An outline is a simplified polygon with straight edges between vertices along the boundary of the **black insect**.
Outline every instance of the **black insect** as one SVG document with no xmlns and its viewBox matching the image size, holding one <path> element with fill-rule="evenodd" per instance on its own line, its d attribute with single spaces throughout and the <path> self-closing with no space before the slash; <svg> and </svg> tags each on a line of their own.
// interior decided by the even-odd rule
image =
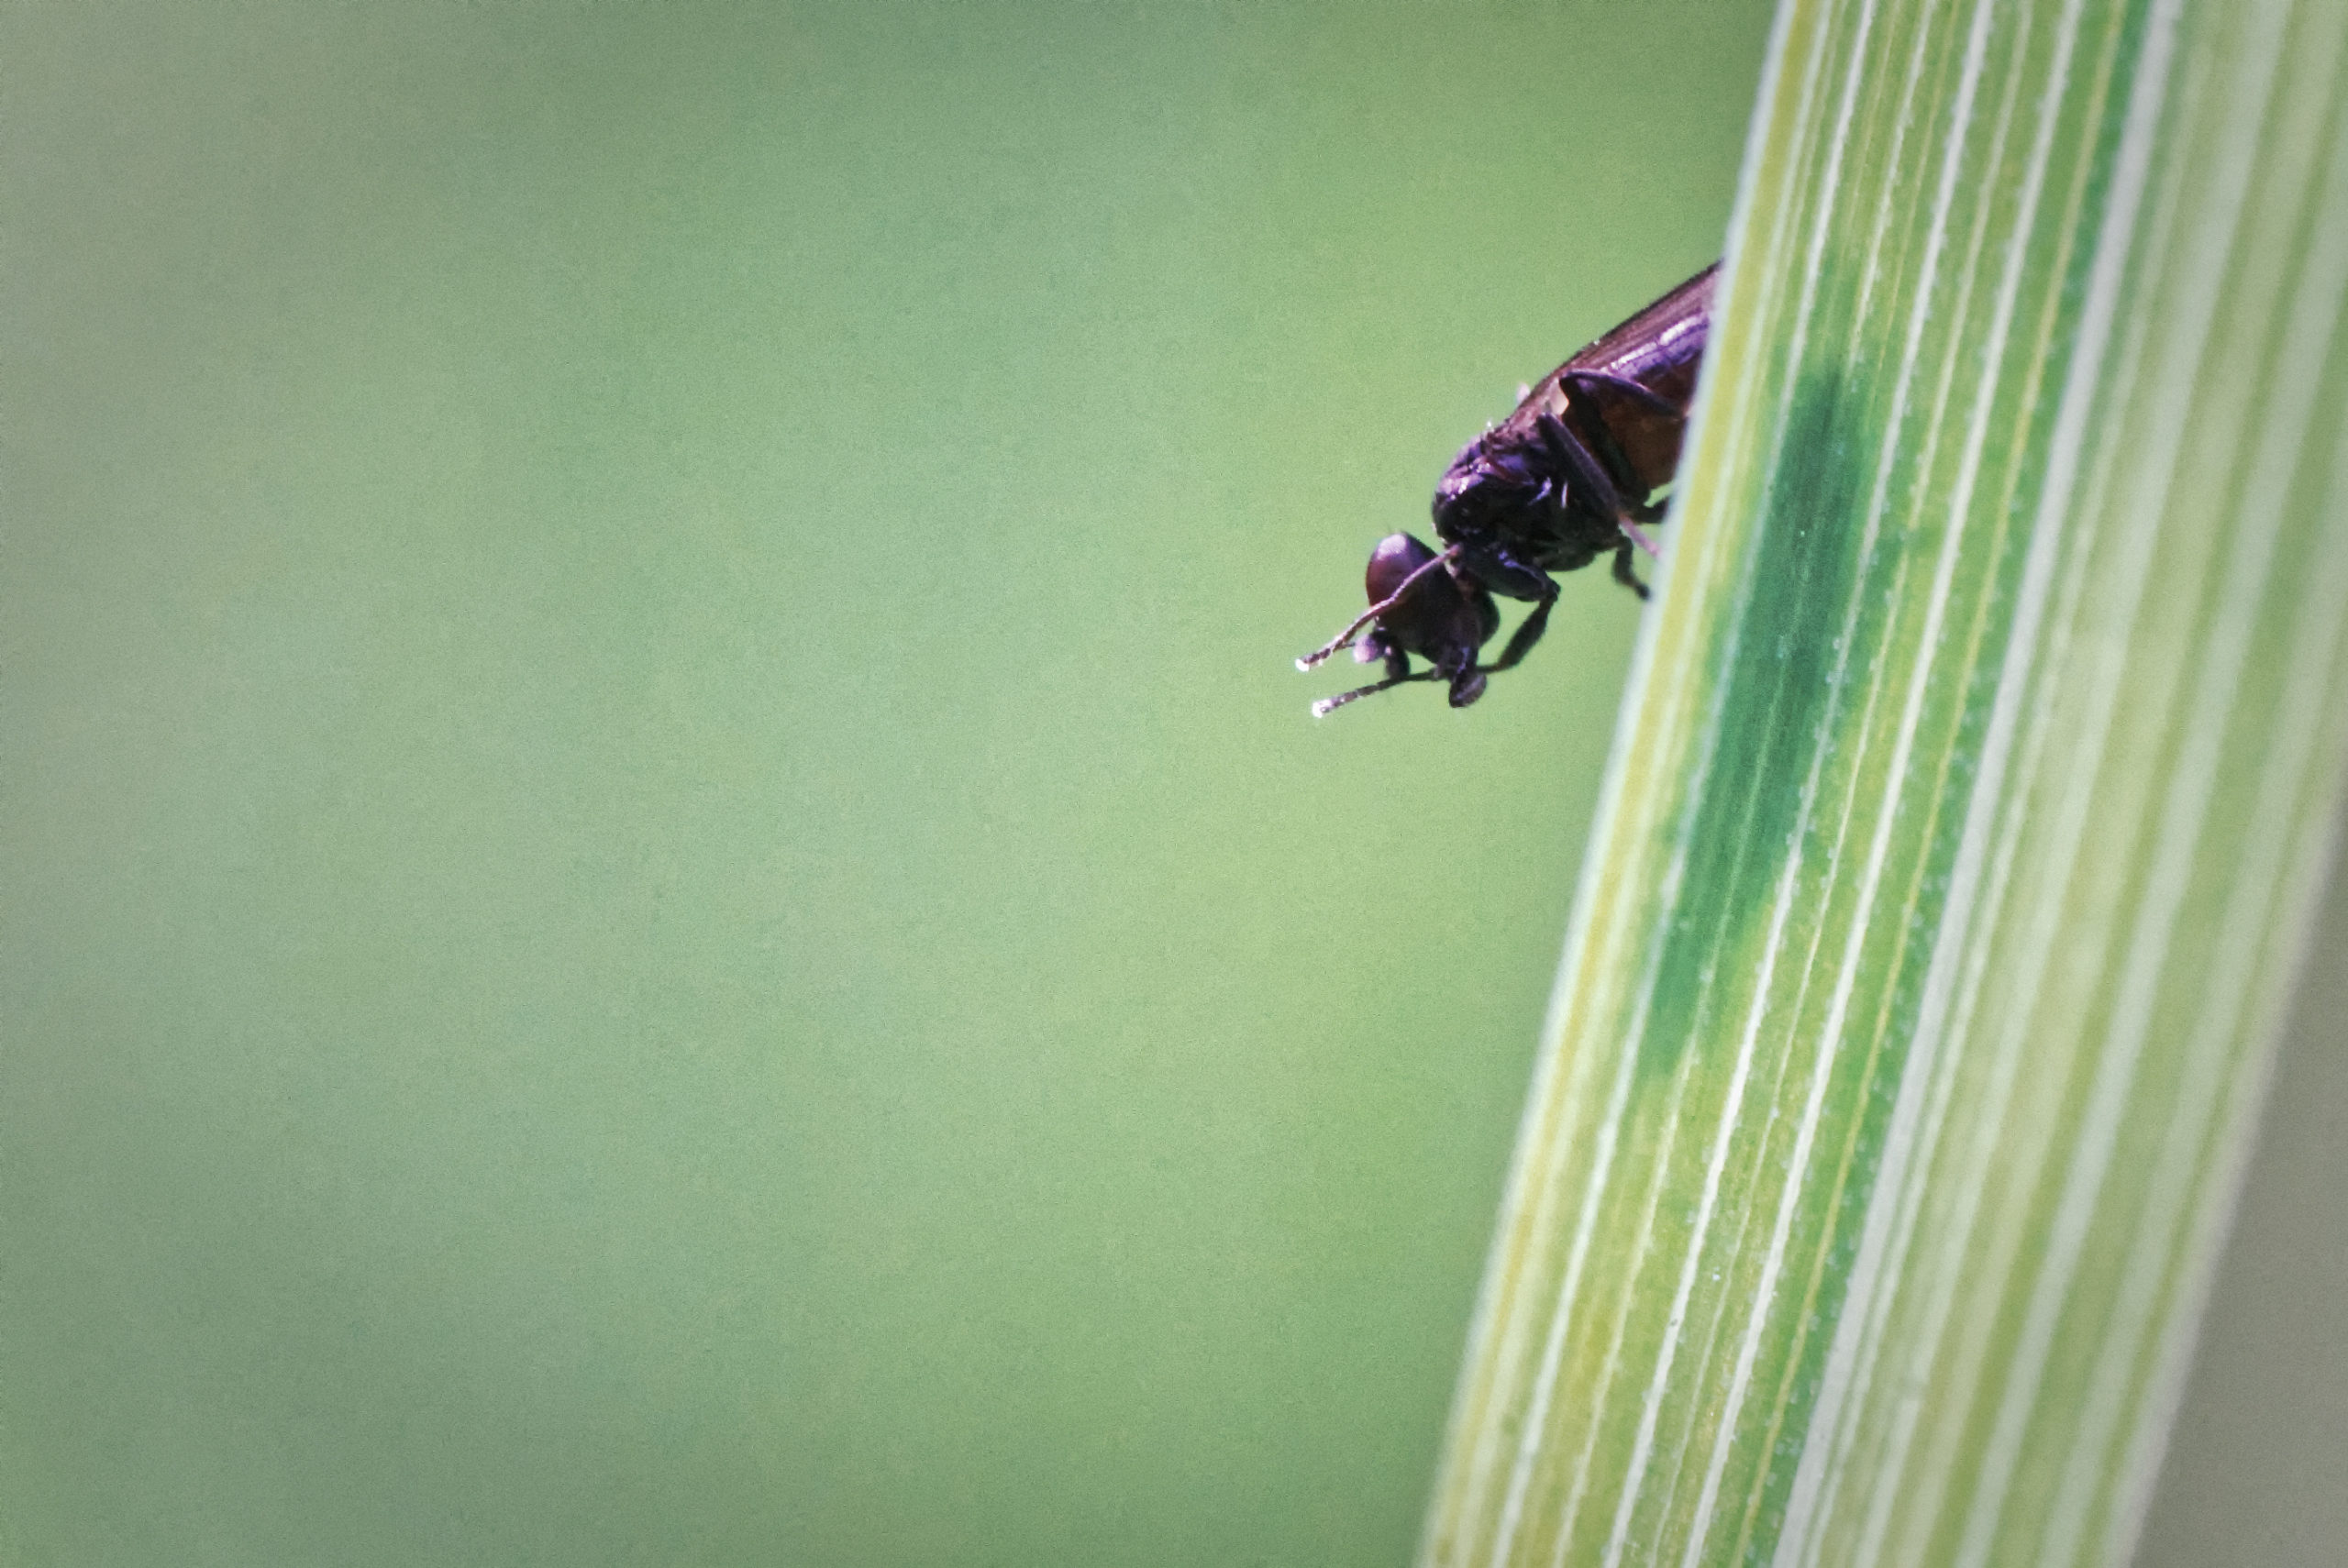
<svg viewBox="0 0 2348 1568">
<path fill-rule="evenodd" d="M 1433 502 L 1434 528 L 1446 547 L 1438 553 L 1408 534 L 1390 535 L 1373 549 L 1366 577 L 1369 607 L 1330 643 L 1297 663 L 1307 671 L 1351 645 L 1359 662 L 1384 661 L 1385 679 L 1313 704 L 1315 715 L 1407 681 L 1447 680 L 1451 706 L 1463 708 L 1482 695 L 1489 674 L 1515 667 L 1542 635 L 1560 589 L 1551 574 L 1578 569 L 1611 552 L 1614 580 L 1645 598 L 1647 591 L 1633 570 L 1634 548 L 1655 552 L 1643 528 L 1663 517 L 1655 493 L 1672 483 L 1710 326 L 1716 263 L 1578 351 L 1523 395 L 1509 417 L 1466 446 L 1440 479 Z M 1494 593 L 1534 603 L 1495 662 L 1479 667 L 1478 656 L 1500 626 Z M 1412 654 L 1432 667 L 1413 671 Z"/>
</svg>

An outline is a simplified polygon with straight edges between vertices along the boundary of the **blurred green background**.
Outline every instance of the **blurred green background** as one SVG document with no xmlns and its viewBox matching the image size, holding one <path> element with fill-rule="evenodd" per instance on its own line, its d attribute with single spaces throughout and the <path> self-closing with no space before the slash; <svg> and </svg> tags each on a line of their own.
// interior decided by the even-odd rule
<svg viewBox="0 0 2348 1568">
<path fill-rule="evenodd" d="M 1332 6 L 18 6 L 6 16 L 6 566 L 0 576 L 0 1560 L 12 1563 L 1398 1563 L 1412 1543 L 1635 621 L 1630 601 L 1589 574 L 1538 657 L 1464 716 L 1413 690 L 1314 725 L 1290 661 L 1352 613 L 1367 545 L 1423 517 L 1434 474 L 1516 385 L 1717 251 L 1765 38 L 1767 4 Z M 2147 1562 L 2331 1561 L 2348 1412 L 2338 1298 L 2348 896 L 2338 897 L 2148 1540 Z"/>
<path fill-rule="evenodd" d="M 1588 573 L 1538 656 L 1468 715 L 1412 690 L 1314 725 L 1290 660 L 1352 613 L 1367 545 L 1423 519 L 1434 475 L 1516 386 L 1717 252 L 1762 53 L 1767 3 L 1434 6 L 17 6 L 5 14 L 6 550 L 0 628 L 0 1562 L 44 1564 L 1395 1564 L 1413 1540 L 1635 622 L 1630 601 Z M 2331 1561 L 2348 1420 L 2341 1295 L 2348 895 L 2339 895 L 2149 1537 L 2148 1562 Z"/>
<path fill-rule="evenodd" d="M 6 25 L 6 922 L 0 954 L 0 1559 L 37 1563 L 1397 1563 L 1413 1541 L 1636 619 L 1600 572 L 1574 583 L 1546 646 L 1467 715 L 1416 690 L 1314 724 L 1305 704 L 1356 675 L 1290 668 L 1357 609 L 1367 546 L 1424 513 L 1450 453 L 1567 351 L 1718 253 L 1769 17 L 1755 4 L 765 6 L 113 5 L 11 7 Z"/>
</svg>

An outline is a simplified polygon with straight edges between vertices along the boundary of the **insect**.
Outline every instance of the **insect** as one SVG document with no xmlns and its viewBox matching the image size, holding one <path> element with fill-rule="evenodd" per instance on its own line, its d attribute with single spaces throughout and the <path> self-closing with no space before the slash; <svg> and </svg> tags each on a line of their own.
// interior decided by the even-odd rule
<svg viewBox="0 0 2348 1568">
<path fill-rule="evenodd" d="M 1308 671 L 1350 646 L 1360 663 L 1384 662 L 1384 679 L 1313 703 L 1315 716 L 1408 681 L 1445 680 L 1452 707 L 1465 707 L 1483 694 L 1489 675 L 1512 668 L 1538 643 L 1560 590 L 1552 574 L 1578 569 L 1611 552 L 1614 580 L 1645 599 L 1647 591 L 1633 569 L 1634 549 L 1656 553 L 1644 528 L 1664 516 L 1655 493 L 1669 485 L 1676 470 L 1707 337 L 1718 263 L 1713 264 L 1578 351 L 1523 394 L 1509 416 L 1465 446 L 1436 485 L 1432 509 L 1440 553 L 1406 533 L 1392 534 L 1373 548 L 1365 580 L 1370 606 L 1332 641 L 1297 663 Z M 1479 667 L 1479 652 L 1500 627 L 1494 593 L 1534 603 L 1496 661 Z M 1412 670 L 1413 654 L 1431 668 Z"/>
</svg>

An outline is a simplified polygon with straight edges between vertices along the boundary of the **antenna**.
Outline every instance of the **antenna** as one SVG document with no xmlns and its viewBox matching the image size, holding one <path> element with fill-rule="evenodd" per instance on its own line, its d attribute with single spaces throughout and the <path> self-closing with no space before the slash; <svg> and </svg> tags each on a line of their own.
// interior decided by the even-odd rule
<svg viewBox="0 0 2348 1568">
<path fill-rule="evenodd" d="M 1391 677 L 1366 686 L 1314 701 L 1312 705 L 1312 715 L 1317 718 L 1325 717 L 1342 706 L 1401 684 L 1445 678 L 1437 670 L 1432 668 L 1396 677 Z"/>
<path fill-rule="evenodd" d="M 1351 644 L 1362 628 L 1385 612 L 1396 606 L 1415 583 L 1439 567 L 1445 566 L 1458 557 L 1461 547 L 1454 545 L 1412 571 L 1394 591 L 1383 600 L 1372 604 L 1351 623 L 1335 638 L 1314 652 L 1296 661 L 1299 670 L 1308 672 Z M 1382 685 L 1331 701 L 1348 701 L 1354 696 L 1382 689 Z"/>
</svg>

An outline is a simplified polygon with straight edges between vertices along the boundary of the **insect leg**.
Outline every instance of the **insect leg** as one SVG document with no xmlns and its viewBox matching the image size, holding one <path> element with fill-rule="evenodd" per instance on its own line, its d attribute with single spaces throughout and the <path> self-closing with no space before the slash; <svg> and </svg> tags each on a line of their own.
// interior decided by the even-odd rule
<svg viewBox="0 0 2348 1568">
<path fill-rule="evenodd" d="M 1555 581 L 1548 581 L 1546 593 L 1512 635 L 1500 658 L 1487 668 L 1488 673 L 1497 673 L 1512 668 L 1522 660 L 1544 635 L 1550 613 L 1558 597 L 1558 589 Z"/>
<path fill-rule="evenodd" d="M 1615 581 L 1629 589 L 1642 601 L 1647 600 L 1651 594 L 1647 586 L 1638 579 L 1633 569 L 1634 545 L 1627 539 L 1613 552 L 1612 575 Z"/>
<path fill-rule="evenodd" d="M 1568 370 L 1561 371 L 1558 378 L 1560 384 L 1573 384 L 1621 394 L 1644 404 L 1651 411 L 1676 418 L 1684 417 L 1685 410 L 1634 380 L 1605 372 Z"/>
<path fill-rule="evenodd" d="M 1578 494 L 1603 517 L 1620 516 L 1626 507 L 1611 477 L 1579 437 L 1554 414 L 1544 414 L 1536 424 L 1549 454 L 1567 471 L 1565 495 Z"/>
</svg>

